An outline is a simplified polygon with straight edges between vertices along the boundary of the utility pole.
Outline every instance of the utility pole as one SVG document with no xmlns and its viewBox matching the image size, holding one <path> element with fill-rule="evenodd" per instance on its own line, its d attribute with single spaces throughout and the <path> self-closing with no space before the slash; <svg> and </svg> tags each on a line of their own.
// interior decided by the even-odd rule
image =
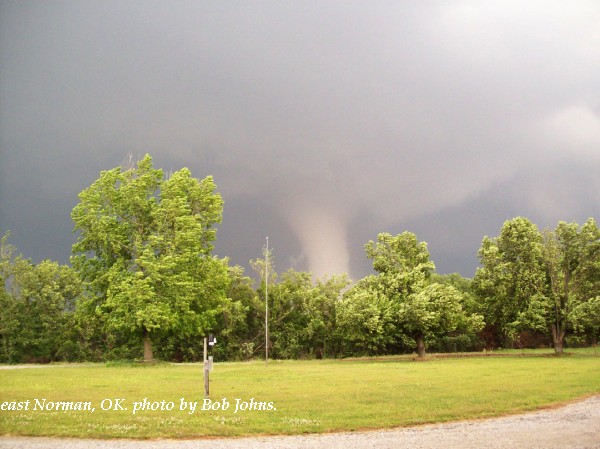
<svg viewBox="0 0 600 449">
<path fill-rule="evenodd" d="M 269 254 L 268 235 L 266 238 L 266 246 L 265 269 L 265 365 L 268 366 L 268 272 L 269 258 Z"/>
</svg>

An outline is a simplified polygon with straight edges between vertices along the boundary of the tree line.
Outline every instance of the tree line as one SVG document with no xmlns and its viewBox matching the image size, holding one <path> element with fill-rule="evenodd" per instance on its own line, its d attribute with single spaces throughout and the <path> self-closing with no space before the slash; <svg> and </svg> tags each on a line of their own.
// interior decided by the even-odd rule
<svg viewBox="0 0 600 449">
<path fill-rule="evenodd" d="M 16 252 L 5 233 L 0 245 L 0 311 L 0 363 L 130 359 L 192 361 L 202 359 L 203 337 L 210 332 L 221 337 L 212 352 L 219 360 L 242 360 L 261 356 L 265 350 L 265 314 L 268 307 L 268 351 L 272 358 L 314 358 L 393 354 L 417 352 L 420 358 L 428 351 L 480 351 L 486 348 L 547 345 L 561 353 L 566 344 L 577 345 L 594 344 L 600 332 L 600 229 L 591 217 L 585 224 L 559 222 L 554 230 L 542 230 L 522 216 L 506 221 L 497 237 L 484 237 L 478 255 L 481 262 L 472 279 L 437 274 L 426 245 L 409 231 L 394 236 L 385 232 L 365 244 L 365 254 L 372 262 L 375 273 L 352 283 L 345 273 L 316 280 L 309 272 L 290 270 L 278 275 L 272 250 L 249 262 L 259 283 L 245 273 L 244 269 L 212 254 L 217 225 L 222 219 L 223 201 L 212 178 L 196 179 L 186 167 L 165 178 L 148 154 L 136 164 L 101 172 L 100 177 L 80 194 L 72 215 L 78 237 L 72 249 L 71 267 L 46 260 L 36 265 Z"/>
</svg>

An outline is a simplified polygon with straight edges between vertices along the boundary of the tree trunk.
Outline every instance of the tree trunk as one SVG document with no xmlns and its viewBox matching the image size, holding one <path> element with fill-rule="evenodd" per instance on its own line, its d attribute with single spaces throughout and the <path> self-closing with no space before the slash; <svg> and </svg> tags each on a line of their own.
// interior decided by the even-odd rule
<svg viewBox="0 0 600 449">
<path fill-rule="evenodd" d="M 144 361 L 146 362 L 150 362 L 154 361 L 154 359 L 152 347 L 152 343 L 149 337 L 148 333 L 146 329 L 143 329 L 143 333 L 142 334 L 143 338 L 144 352 Z"/>
<path fill-rule="evenodd" d="M 423 334 L 419 334 L 415 337 L 417 345 L 417 350 L 419 358 L 424 358 L 425 356 L 425 347 Z"/>
<path fill-rule="evenodd" d="M 553 342 L 554 347 L 555 351 L 555 354 L 559 355 L 563 353 L 564 340 L 565 334 L 565 329 L 558 330 L 558 326 L 556 323 L 551 326 Z"/>
</svg>

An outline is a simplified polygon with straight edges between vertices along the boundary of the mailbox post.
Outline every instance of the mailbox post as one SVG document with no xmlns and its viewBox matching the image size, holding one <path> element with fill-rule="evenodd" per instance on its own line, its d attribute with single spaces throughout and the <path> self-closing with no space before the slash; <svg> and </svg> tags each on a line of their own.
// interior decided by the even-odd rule
<svg viewBox="0 0 600 449">
<path fill-rule="evenodd" d="M 212 371 L 213 366 L 213 356 L 208 357 L 208 345 L 213 346 L 216 344 L 216 339 L 211 333 L 208 338 L 204 336 L 204 353 L 203 362 L 204 382 L 205 398 L 209 398 L 209 372 Z"/>
</svg>

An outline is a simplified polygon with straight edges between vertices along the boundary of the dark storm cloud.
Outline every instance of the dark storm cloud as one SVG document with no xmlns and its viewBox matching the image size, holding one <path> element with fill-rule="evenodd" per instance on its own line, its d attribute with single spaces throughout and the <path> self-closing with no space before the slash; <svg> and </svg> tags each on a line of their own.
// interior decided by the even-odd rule
<svg viewBox="0 0 600 449">
<path fill-rule="evenodd" d="M 359 277 L 369 268 L 361 247 L 378 232 L 411 230 L 427 241 L 440 270 L 472 275 L 478 243 L 486 232 L 495 235 L 503 221 L 518 213 L 538 219 L 540 226 L 551 226 L 560 219 L 584 220 L 599 213 L 600 119 L 600 7 L 597 2 L 301 2 L 21 2 L 0 3 L 0 175 L 0 228 L 13 230 L 15 244 L 28 256 L 62 258 L 68 256 L 70 222 L 68 213 L 77 201 L 76 194 L 97 177 L 99 171 L 120 164 L 127 153 L 154 155 L 156 165 L 170 171 L 187 165 L 197 177 L 213 174 L 226 202 L 224 222 L 219 231 L 217 250 L 241 265 L 259 254 L 267 234 L 275 250 L 280 271 L 291 265 L 320 274 L 348 271 Z"/>
</svg>

